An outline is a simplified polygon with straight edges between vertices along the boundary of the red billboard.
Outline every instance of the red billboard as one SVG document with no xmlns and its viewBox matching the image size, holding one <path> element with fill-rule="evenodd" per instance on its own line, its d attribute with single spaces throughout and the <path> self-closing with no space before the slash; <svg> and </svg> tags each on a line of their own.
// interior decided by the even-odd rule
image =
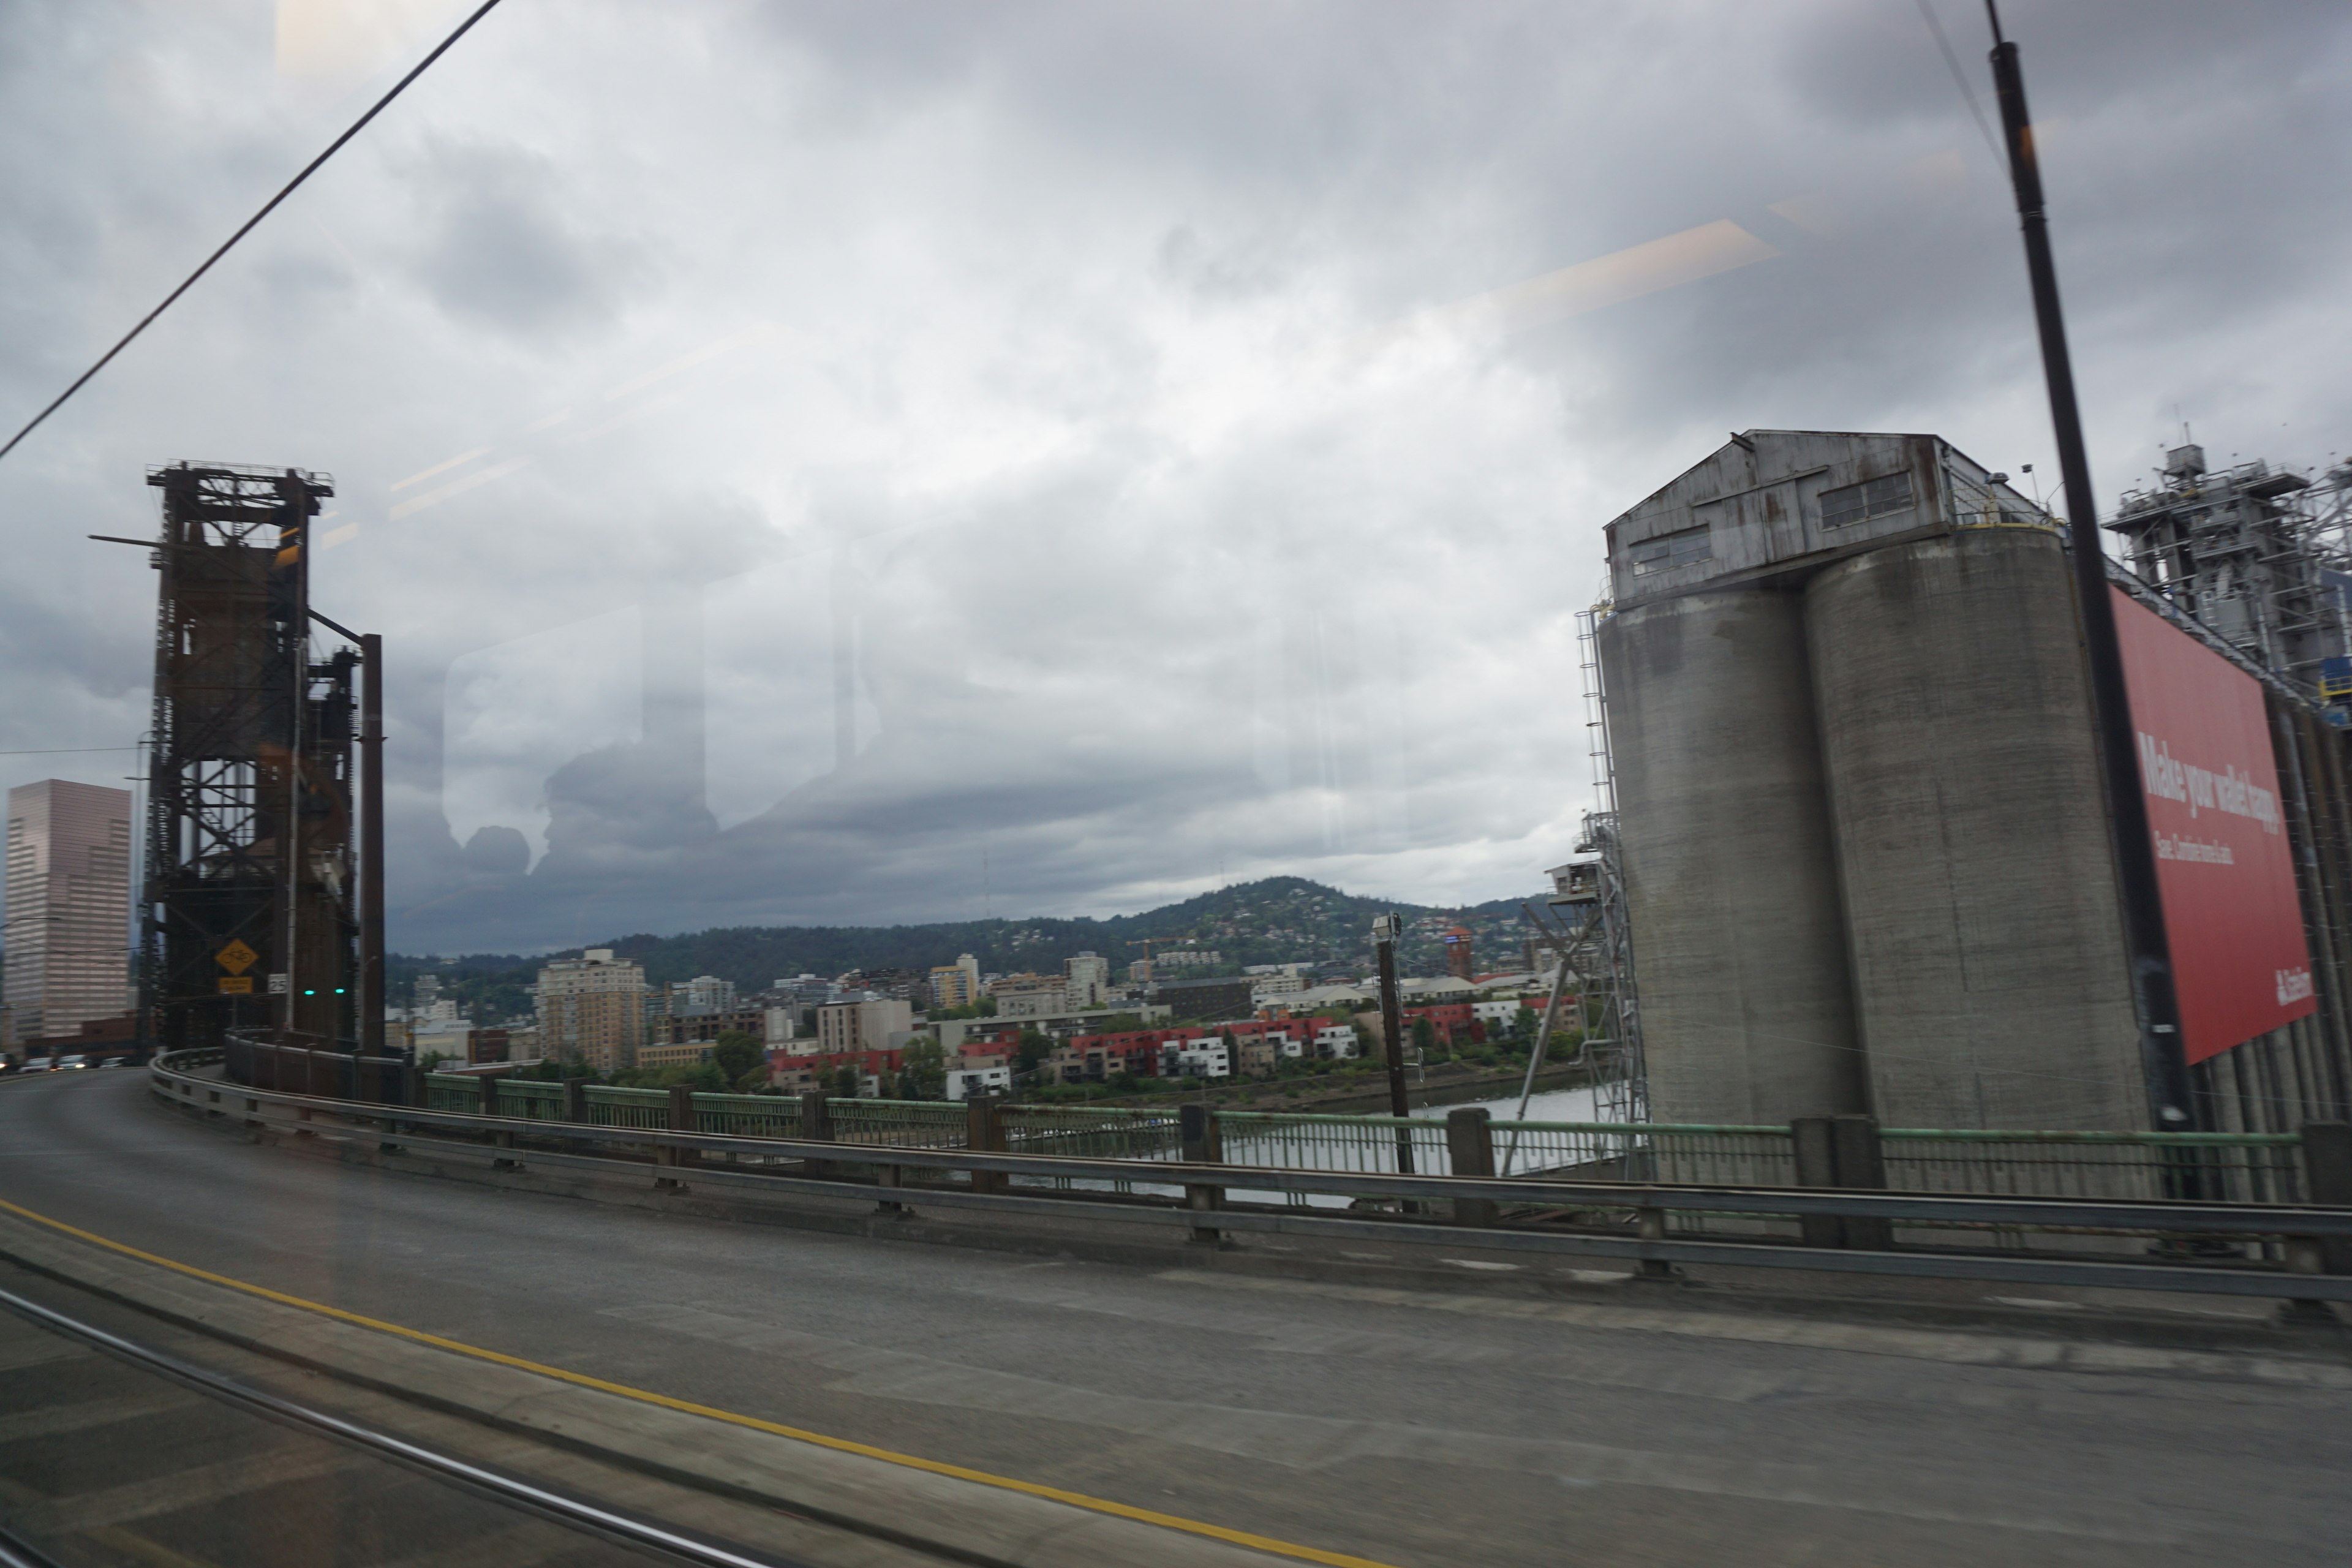
<svg viewBox="0 0 2352 1568">
<path fill-rule="evenodd" d="M 2120 591 L 2112 590 L 2188 1057 L 2192 1065 L 2315 1010 L 2315 997 L 2263 691 L 2254 678 Z"/>
</svg>

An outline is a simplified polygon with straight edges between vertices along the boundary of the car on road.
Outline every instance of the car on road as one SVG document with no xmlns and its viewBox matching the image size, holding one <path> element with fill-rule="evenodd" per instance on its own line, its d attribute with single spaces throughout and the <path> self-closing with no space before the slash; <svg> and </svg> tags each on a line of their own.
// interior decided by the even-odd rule
<svg viewBox="0 0 2352 1568">
<path fill-rule="evenodd" d="M 60 1070 L 88 1068 L 90 1065 L 87 1056 L 78 1053 L 65 1055 L 56 1060 L 56 1067 Z"/>
<path fill-rule="evenodd" d="M 28 1057 L 24 1065 L 24 1070 L 28 1072 L 50 1070 L 56 1064 L 53 1058 L 47 1056 Z"/>
</svg>

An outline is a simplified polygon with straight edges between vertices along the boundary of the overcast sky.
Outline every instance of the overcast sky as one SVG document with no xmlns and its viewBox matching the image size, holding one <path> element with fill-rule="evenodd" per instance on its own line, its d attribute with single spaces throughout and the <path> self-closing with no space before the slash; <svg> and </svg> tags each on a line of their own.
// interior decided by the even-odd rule
<svg viewBox="0 0 2352 1568">
<path fill-rule="evenodd" d="M 153 531 L 144 466 L 184 458 L 303 467 L 334 477 L 313 583 L 320 608 L 389 642 L 393 942 L 406 951 L 536 950 L 646 929 L 1125 911 L 1268 873 L 1432 903 L 1519 893 L 1568 852 L 1591 797 L 1574 612 L 1596 596 L 1604 521 L 1747 426 L 1936 431 L 1993 468 L 2055 471 L 2007 186 L 1915 0 L 1755 4 L 647 4 L 509 0 L 0 471 L 0 782 L 118 779 L 129 752 L 20 753 L 130 744 L 148 721 L 153 578 L 140 552 L 82 537 Z M 2110 505 L 2187 419 L 2212 451 L 2311 466 L 2350 446 L 2352 7 L 2012 0 L 2042 146 L 2097 484 Z M 0 0 L 0 424 L 13 431 L 457 20 L 441 0 Z M 1935 0 L 1988 115 L 1981 7 Z"/>
</svg>

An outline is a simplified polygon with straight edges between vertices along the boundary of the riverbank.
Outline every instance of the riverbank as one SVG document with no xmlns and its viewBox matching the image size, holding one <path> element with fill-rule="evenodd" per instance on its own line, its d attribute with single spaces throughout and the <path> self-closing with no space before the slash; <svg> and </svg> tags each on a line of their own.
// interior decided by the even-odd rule
<svg viewBox="0 0 2352 1568">
<path fill-rule="evenodd" d="M 1312 1079 L 1233 1080 L 1213 1086 L 1205 1079 L 1191 1080 L 1184 1092 L 1124 1096 L 1074 1102 L 1090 1107 L 1163 1107 L 1184 1103 L 1207 1103 L 1221 1110 L 1295 1111 L 1319 1114 L 1386 1114 L 1390 1106 L 1386 1077 L 1375 1066 L 1347 1079 Z M 1408 1105 L 1414 1110 L 1516 1093 L 1525 1079 L 1525 1067 L 1493 1068 L 1445 1063 L 1427 1067 L 1419 1081 L 1408 1081 Z M 1548 1066 L 1536 1075 L 1536 1089 L 1540 1091 L 1582 1087 L 1589 1081 L 1589 1071 L 1580 1066 Z"/>
</svg>

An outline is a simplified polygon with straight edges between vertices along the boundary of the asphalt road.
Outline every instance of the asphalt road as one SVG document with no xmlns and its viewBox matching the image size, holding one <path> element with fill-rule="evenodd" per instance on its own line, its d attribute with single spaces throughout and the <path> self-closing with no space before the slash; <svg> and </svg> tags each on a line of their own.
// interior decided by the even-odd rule
<svg viewBox="0 0 2352 1568">
<path fill-rule="evenodd" d="M 2326 1563 L 2352 1559 L 2352 1361 L 2319 1363 L 1645 1307 L 1641 1300 L 1571 1302 L 1129 1268 L 697 1220 L 335 1165 L 226 1138 L 145 1104 L 143 1075 L 119 1071 L 0 1084 L 0 1198 L 214 1271 L 535 1360 L 781 1422 L 1397 1564 L 1666 1564 Z"/>
</svg>

